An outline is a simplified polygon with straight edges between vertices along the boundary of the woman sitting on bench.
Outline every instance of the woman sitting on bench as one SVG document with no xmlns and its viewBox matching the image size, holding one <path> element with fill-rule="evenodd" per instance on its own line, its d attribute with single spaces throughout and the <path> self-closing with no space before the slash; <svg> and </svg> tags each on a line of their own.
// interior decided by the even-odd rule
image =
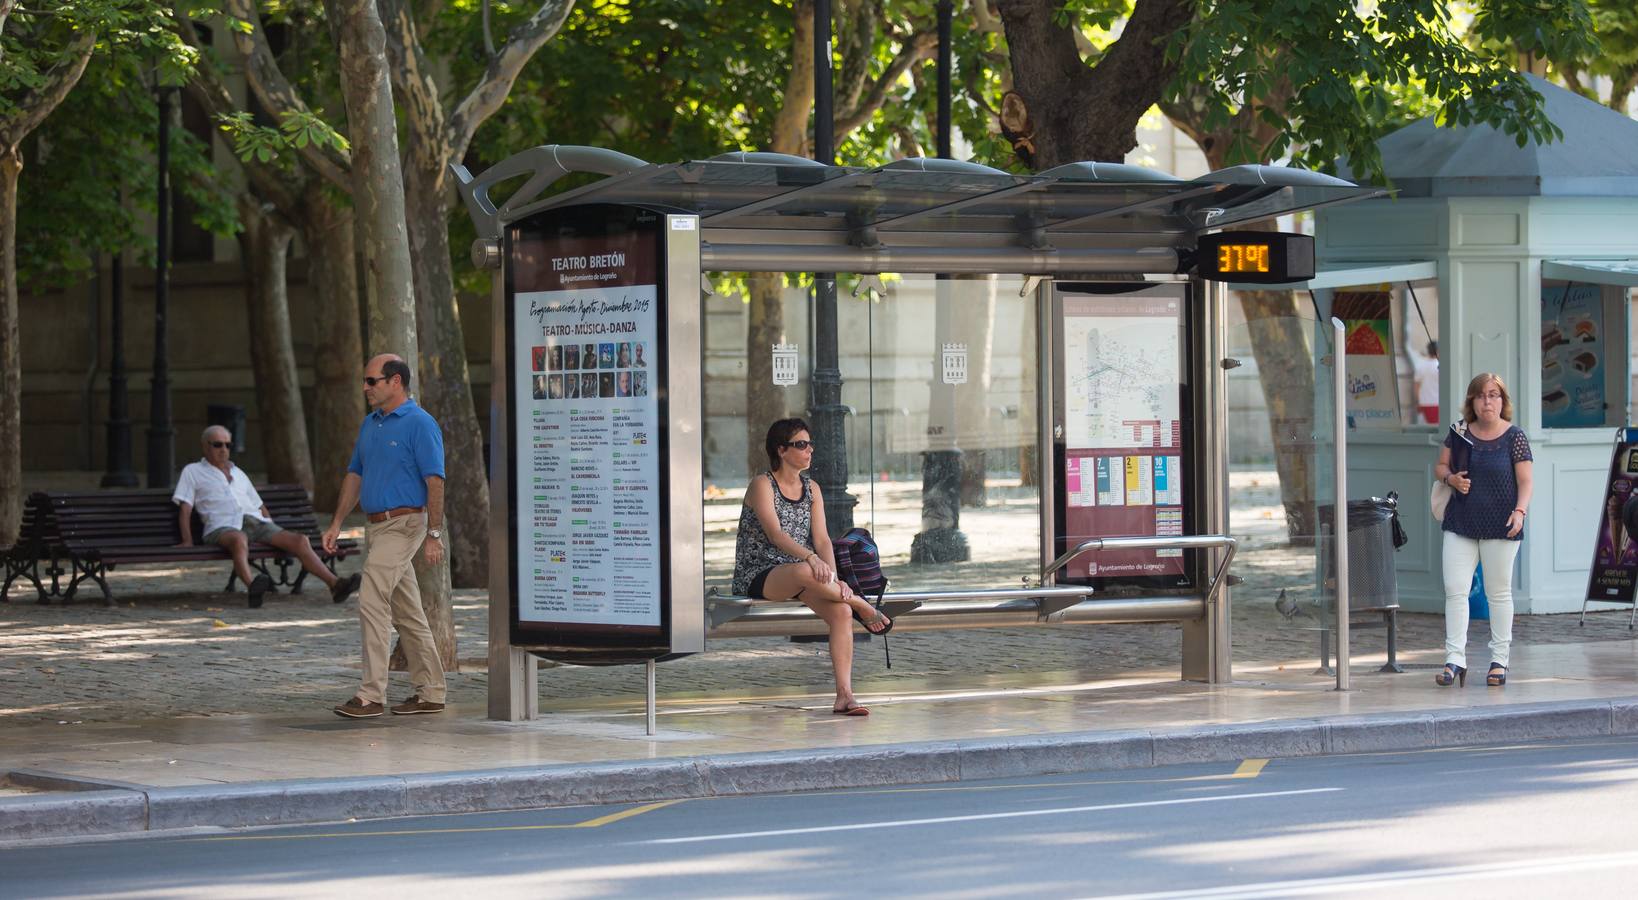
<svg viewBox="0 0 1638 900">
<path fill-rule="evenodd" d="M 826 622 L 836 686 L 835 715 L 868 716 L 869 710 L 855 701 L 851 684 L 853 645 L 851 622 L 857 619 L 871 634 L 887 634 L 893 622 L 856 594 L 836 574 L 833 550 L 826 528 L 821 490 L 804 471 L 812 464 L 813 446 L 807 424 L 800 417 L 776 420 L 768 430 L 765 445 L 770 467 L 767 473 L 753 479 L 746 492 L 739 523 L 732 590 L 736 595 L 769 600 L 800 600 Z"/>
</svg>

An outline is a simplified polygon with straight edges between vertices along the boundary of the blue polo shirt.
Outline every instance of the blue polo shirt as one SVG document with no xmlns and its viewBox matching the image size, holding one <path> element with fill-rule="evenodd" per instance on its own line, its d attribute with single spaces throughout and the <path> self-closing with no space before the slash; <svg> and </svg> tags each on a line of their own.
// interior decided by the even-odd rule
<svg viewBox="0 0 1638 900">
<path fill-rule="evenodd" d="M 364 511 L 371 514 L 399 507 L 425 506 L 427 501 L 425 478 L 431 476 L 444 477 L 444 449 L 441 431 L 435 419 L 411 399 L 407 399 L 389 414 L 373 410 L 363 421 L 347 471 L 362 477 L 360 504 Z"/>
</svg>

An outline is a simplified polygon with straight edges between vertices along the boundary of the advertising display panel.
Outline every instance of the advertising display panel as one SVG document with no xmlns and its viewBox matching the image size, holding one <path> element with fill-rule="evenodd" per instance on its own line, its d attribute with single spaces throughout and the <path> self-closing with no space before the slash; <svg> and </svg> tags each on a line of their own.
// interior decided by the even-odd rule
<svg viewBox="0 0 1638 900">
<path fill-rule="evenodd" d="M 1600 427 L 1606 424 L 1605 336 L 1607 329 L 1603 320 L 1603 292 L 1599 285 L 1571 284 L 1543 284 L 1541 292 L 1542 314 L 1542 425 L 1548 428 Z"/>
<path fill-rule="evenodd" d="M 601 654 L 609 661 L 662 656 L 670 650 L 671 490 L 668 376 L 670 353 L 665 283 L 667 230 L 697 230 L 697 219 L 627 206 L 589 206 L 552 210 L 506 227 L 506 325 L 510 397 L 506 436 L 509 458 L 512 644 L 558 650 L 571 659 Z"/>
<path fill-rule="evenodd" d="M 1357 288 L 1336 291 L 1332 315 L 1344 322 L 1346 339 L 1347 413 L 1351 427 L 1397 431 L 1402 427 L 1398 396 L 1391 310 L 1391 296 L 1387 285 L 1373 289 Z"/>
<path fill-rule="evenodd" d="M 1600 504 L 1591 571 L 1586 596 L 1587 600 L 1630 604 L 1634 602 L 1635 587 L 1638 583 L 1638 539 L 1628 531 L 1623 514 L 1625 506 L 1638 490 L 1638 429 L 1623 429 L 1615 445 L 1605 491 Z"/>
<path fill-rule="evenodd" d="M 1192 488 L 1186 477 L 1189 433 L 1184 285 L 1066 285 L 1056 287 L 1055 306 L 1060 324 L 1058 348 L 1061 440 L 1058 449 L 1057 552 L 1062 553 L 1087 538 L 1126 536 L 1170 536 L 1187 534 L 1186 501 Z M 1136 550 L 1086 554 L 1069 563 L 1060 581 L 1099 585 L 1114 579 L 1154 586 L 1177 586 L 1187 583 L 1184 550 Z"/>
</svg>

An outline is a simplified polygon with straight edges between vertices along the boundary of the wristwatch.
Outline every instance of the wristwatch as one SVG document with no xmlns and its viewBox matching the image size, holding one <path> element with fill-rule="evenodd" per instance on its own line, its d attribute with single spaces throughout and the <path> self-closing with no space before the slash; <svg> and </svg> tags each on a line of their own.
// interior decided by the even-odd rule
<svg viewBox="0 0 1638 900">
<path fill-rule="evenodd" d="M 427 536 L 436 540 L 441 540 L 442 536 L 442 532 L 441 529 L 433 528 L 427 531 Z"/>
</svg>

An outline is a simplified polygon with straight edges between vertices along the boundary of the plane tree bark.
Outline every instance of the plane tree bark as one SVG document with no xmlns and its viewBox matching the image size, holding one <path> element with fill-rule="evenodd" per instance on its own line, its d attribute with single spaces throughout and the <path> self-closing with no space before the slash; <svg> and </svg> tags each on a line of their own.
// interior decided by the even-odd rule
<svg viewBox="0 0 1638 900">
<path fill-rule="evenodd" d="M 573 0 L 547 0 L 507 34 L 505 42 L 488 56 L 488 64 L 478 81 L 448 110 L 433 73 L 438 69 L 428 60 L 412 5 L 401 0 L 380 0 L 395 91 L 403 111 L 406 134 L 402 155 L 408 244 L 413 248 L 412 278 L 415 289 L 423 404 L 443 424 L 447 454 L 448 496 L 461 500 L 448 506 L 449 559 L 454 585 L 479 588 L 487 583 L 489 495 L 481 431 L 473 400 L 464 337 L 456 302 L 449 244 L 449 216 L 456 198 L 448 166 L 463 159 L 478 128 L 501 107 L 526 62 L 559 31 L 574 5 Z"/>
<path fill-rule="evenodd" d="M 80 79 L 93 53 L 97 36 L 88 30 L 71 42 L 59 62 L 37 75 L 38 80 L 11 103 L 8 113 L 0 117 L 0 547 L 11 547 L 18 539 L 24 503 L 21 464 L 21 354 L 16 245 L 18 184 L 24 167 L 22 142 L 60 105 Z M 0 0 L 0 31 L 17 4 L 12 0 Z"/>
</svg>

